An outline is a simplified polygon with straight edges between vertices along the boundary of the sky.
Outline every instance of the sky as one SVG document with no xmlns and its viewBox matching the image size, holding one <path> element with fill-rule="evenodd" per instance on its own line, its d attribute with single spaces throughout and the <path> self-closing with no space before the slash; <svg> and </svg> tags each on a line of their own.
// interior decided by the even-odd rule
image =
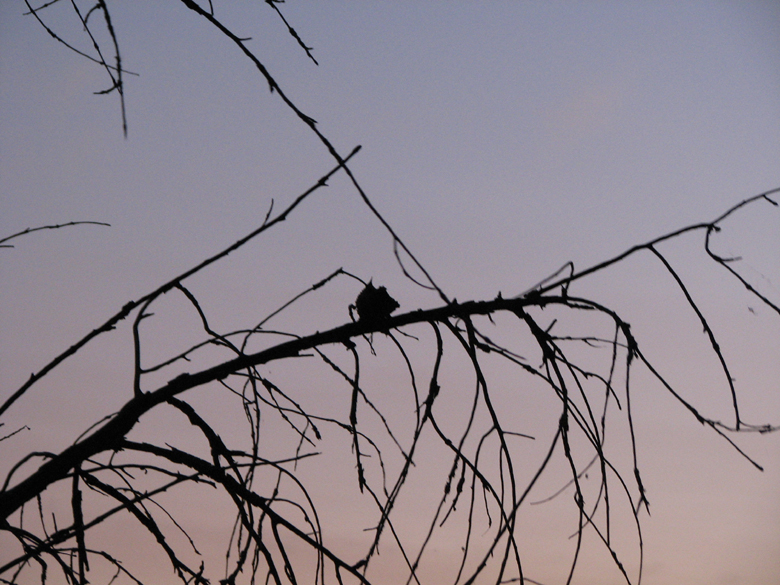
<svg viewBox="0 0 780 585">
<path fill-rule="evenodd" d="M 350 166 L 373 203 L 448 296 L 462 301 L 520 294 L 571 260 L 579 270 L 679 227 L 712 219 L 745 198 L 780 186 L 780 7 L 775 1 L 705 2 L 286 2 L 279 7 L 319 61 L 312 63 L 265 3 L 214 2 L 219 17 L 241 34 L 287 94 L 343 154 L 362 145 Z M 18 2 L 0 2 L 0 237 L 31 227 L 85 220 L 107 222 L 111 227 L 83 226 L 33 233 L 0 250 L 0 395 L 7 396 L 44 363 L 123 307 L 262 224 L 271 203 L 280 211 L 335 164 L 317 137 L 290 112 L 236 48 L 178 2 L 110 3 L 127 75 L 125 79 L 127 138 L 117 95 L 94 95 L 109 86 L 106 72 L 54 42 Z M 644 584 L 759 585 L 780 580 L 780 436 L 736 436 L 736 441 L 766 469 L 759 472 L 675 403 L 648 377 L 638 377 L 636 422 L 652 511 L 646 522 Z M 275 229 L 189 283 L 219 332 L 248 326 L 338 268 L 387 286 L 404 311 L 439 303 L 404 277 L 393 255 L 392 240 L 341 174 Z M 645 349 L 706 413 L 728 420 L 728 398 L 698 323 L 658 263 L 646 254 L 581 285 L 578 290 L 624 311 Z M 132 334 L 127 324 L 61 367 L 6 415 L 4 431 L 26 425 L 30 428 L 2 445 L 2 473 L 28 450 L 58 450 L 130 397 Z M 756 304 L 704 262 L 699 236 L 663 247 L 707 312 L 734 367 L 746 420 L 780 425 L 778 316 Z M 745 257 L 739 266 L 776 303 L 780 297 L 780 214 L 766 204 L 746 210 L 717 241 L 721 251 Z M 279 317 L 278 328 L 303 334 L 344 323 L 360 283 L 338 279 L 318 297 Z M 199 339 L 198 324 L 180 299 L 164 298 L 149 324 L 145 350 L 150 362 Z M 557 557 L 544 557 L 549 531 L 564 538 L 570 527 L 554 518 L 528 517 L 538 538 L 527 543 L 541 583 L 556 578 Z M 50 8 L 47 22 L 76 45 L 90 50 L 65 4 Z M 580 583 L 608 583 L 599 561 L 584 559 Z M 398 369 L 378 370 L 377 391 L 403 416 L 386 387 Z M 293 385 L 309 371 L 279 367 L 276 374 Z M 337 482 L 321 489 L 334 503 L 346 498 Z M 213 416 L 229 427 L 228 409 Z"/>
</svg>

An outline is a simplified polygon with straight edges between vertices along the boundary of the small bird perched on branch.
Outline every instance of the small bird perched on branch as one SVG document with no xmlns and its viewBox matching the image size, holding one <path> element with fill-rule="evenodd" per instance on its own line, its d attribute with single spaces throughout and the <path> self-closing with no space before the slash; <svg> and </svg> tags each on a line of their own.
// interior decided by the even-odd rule
<svg viewBox="0 0 780 585">
<path fill-rule="evenodd" d="M 355 302 L 355 306 L 360 321 L 380 322 L 389 318 L 392 312 L 399 308 L 399 303 L 391 297 L 384 286 L 375 287 L 371 280 L 358 296 Z"/>
</svg>

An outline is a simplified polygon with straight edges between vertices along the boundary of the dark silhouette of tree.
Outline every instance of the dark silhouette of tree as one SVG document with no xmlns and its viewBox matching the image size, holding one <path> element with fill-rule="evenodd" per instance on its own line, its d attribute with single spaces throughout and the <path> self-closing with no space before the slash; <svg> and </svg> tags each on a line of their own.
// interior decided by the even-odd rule
<svg viewBox="0 0 780 585">
<path fill-rule="evenodd" d="M 17 543 L 0 568 L 1 582 L 142 582 L 133 569 L 134 546 L 109 544 L 99 535 L 129 519 L 141 529 L 126 538 L 151 540 L 183 583 L 382 583 L 389 558 L 408 583 L 438 582 L 426 575 L 425 562 L 442 536 L 458 538 L 460 555 L 446 578 L 453 583 L 538 583 L 525 572 L 519 515 L 531 503 L 529 494 L 554 465 L 568 468 L 568 480 L 554 497 L 570 498 L 576 521 L 567 583 L 573 582 L 584 538 L 598 539 L 628 583 L 639 582 L 642 564 L 641 518 L 649 504 L 638 462 L 631 404 L 633 373 L 640 368 L 651 375 L 702 425 L 730 443 L 758 468 L 731 438 L 737 432 L 773 432 L 780 427 L 743 421 L 729 362 L 708 319 L 663 250 L 688 234 L 702 237 L 703 261 L 713 262 L 778 319 L 780 307 L 739 272 L 737 259 L 720 256 L 713 241 L 731 218 L 749 206 L 776 205 L 776 189 L 743 200 L 714 219 L 693 224 L 640 244 L 582 271 L 569 264 L 521 295 L 458 302 L 442 289 L 371 202 L 348 166 L 361 147 L 343 155 L 293 102 L 242 38 L 218 20 L 211 3 L 181 2 L 207 21 L 253 63 L 273 91 L 316 136 L 334 159 L 332 168 L 281 212 L 270 209 L 259 227 L 227 248 L 134 300 L 33 374 L 20 388 L 2 395 L 0 418 L 55 368 L 129 319 L 134 343 L 134 383 L 121 410 L 99 420 L 59 453 L 31 452 L 11 467 L 0 492 L 0 528 Z M 390 235 L 400 270 L 412 281 L 436 295 L 438 305 L 427 309 L 401 307 L 386 289 L 342 269 L 315 283 L 257 324 L 229 332 L 216 331 L 187 282 L 287 218 L 336 173 L 346 174 L 360 198 Z M 680 393 L 643 351 L 628 322 L 608 305 L 578 291 L 578 284 L 633 256 L 650 254 L 667 271 L 700 324 L 732 399 L 731 421 L 710 419 Z M 179 295 L 200 320 L 203 340 L 150 366 L 143 359 L 143 322 L 167 293 Z M 337 279 L 354 279 L 360 294 L 344 300 L 346 320 L 341 326 L 302 335 L 266 328 L 269 318 L 294 310 L 299 299 L 317 294 Z M 71 4 L 91 39 L 96 26 L 112 40 L 108 48 L 95 41 L 95 54 L 81 54 L 103 66 L 111 81 L 104 93 L 118 93 L 125 134 L 124 71 L 107 3 L 97 0 L 88 11 Z M 324 510 L 313 494 L 324 473 L 357 494 L 355 504 L 372 522 L 356 530 L 351 541 L 331 537 L 338 527 L 323 523 Z M 220 501 L 231 508 L 221 564 L 209 564 L 182 501 Z M 528 387 L 554 401 L 558 411 L 537 459 L 526 458 L 523 444 L 530 439 L 519 416 L 527 396 L 517 388 Z M 401 416 L 372 392 L 371 370 L 394 359 L 403 365 L 392 381 L 398 403 L 414 404 Z M 236 433 L 228 439 L 213 423 L 203 400 L 188 398 L 200 390 L 212 404 L 230 404 L 235 409 Z M 270 369 L 271 364 L 285 372 L 285 364 L 304 369 L 312 386 L 332 388 L 326 404 Z M 144 436 L 141 419 L 153 411 L 189 426 L 190 438 L 179 441 L 175 424 Z M 638 563 L 626 565 L 625 535 L 613 518 L 627 513 L 633 520 Z M 632 456 L 613 459 L 606 442 L 608 429 L 613 443 L 624 437 Z M 313 62 L 311 50 L 282 15 L 278 0 L 266 0 Z M 447 387 L 442 371 L 465 367 L 458 393 Z M 52 2 L 28 10 L 54 38 L 72 49 L 46 23 L 43 15 Z M 414 532 L 398 510 L 416 509 Z M 494 375 L 496 368 L 511 369 L 511 386 Z M 322 459 L 319 475 L 311 476 L 309 464 Z M 13 428 L 1 440 L 12 440 Z"/>
</svg>

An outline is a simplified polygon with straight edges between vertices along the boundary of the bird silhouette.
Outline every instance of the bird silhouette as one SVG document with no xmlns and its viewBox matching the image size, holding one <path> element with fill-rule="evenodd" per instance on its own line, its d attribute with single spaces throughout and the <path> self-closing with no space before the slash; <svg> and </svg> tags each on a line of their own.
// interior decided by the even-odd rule
<svg viewBox="0 0 780 585">
<path fill-rule="evenodd" d="M 399 308 L 399 303 L 391 297 L 384 286 L 375 287 L 371 280 L 358 296 L 355 302 L 355 306 L 360 321 L 379 322 L 389 319 L 392 312 Z"/>
</svg>

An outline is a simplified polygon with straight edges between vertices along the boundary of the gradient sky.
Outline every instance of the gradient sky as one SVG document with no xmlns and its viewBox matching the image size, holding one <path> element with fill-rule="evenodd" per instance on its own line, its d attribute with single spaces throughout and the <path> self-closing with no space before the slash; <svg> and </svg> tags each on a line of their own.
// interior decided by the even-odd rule
<svg viewBox="0 0 780 585">
<path fill-rule="evenodd" d="M 286 2 L 281 8 L 321 63 L 316 67 L 292 40 L 275 14 L 262 3 L 216 3 L 218 14 L 244 36 L 282 87 L 342 153 L 363 145 L 351 167 L 374 203 L 447 293 L 461 300 L 519 294 L 571 259 L 579 269 L 683 225 L 712 219 L 742 199 L 780 186 L 780 4 L 769 0 L 706 2 Z M 125 68 L 140 75 L 126 77 L 128 138 L 123 138 L 117 97 L 92 95 L 110 84 L 103 71 L 54 42 L 17 2 L 0 2 L 0 237 L 34 226 L 81 220 L 108 221 L 112 228 L 86 226 L 29 235 L 0 253 L 0 393 L 5 396 L 57 353 L 133 300 L 260 225 L 272 199 L 279 210 L 334 165 L 325 149 L 232 46 L 195 15 L 174 1 L 110 3 Z M 646 585 L 762 585 L 780 581 L 780 436 L 736 438 L 767 470 L 760 474 L 647 380 L 637 399 L 645 483 L 650 491 L 652 516 L 646 519 Z M 393 258 L 391 241 L 341 176 L 270 236 L 253 244 L 191 283 L 217 330 L 226 331 L 254 323 L 293 295 L 340 267 L 386 285 L 406 310 L 437 302 L 404 279 Z M 658 265 L 645 256 L 582 287 L 621 308 L 661 364 L 713 416 L 729 417 L 726 389 L 702 372 L 714 368 L 695 323 Z M 130 387 L 115 384 L 132 370 L 126 328 L 66 366 L 9 413 L 6 430 L 26 423 L 32 429 L 3 450 L 1 470 L 29 449 L 57 449 L 129 397 Z M 779 322 L 705 267 L 694 237 L 667 251 L 689 278 L 735 360 L 746 420 L 780 424 Z M 744 268 L 776 302 L 780 297 L 779 212 L 766 206 L 745 214 L 723 240 L 724 251 L 744 255 Z M 343 322 L 359 286 L 346 281 L 278 325 L 304 334 Z M 197 324 L 172 304 L 148 345 L 152 354 L 196 338 Z M 87 49 L 65 5 L 49 12 L 52 27 Z M 605 583 L 597 568 L 584 567 L 582 583 Z M 677 333 L 687 323 L 693 338 Z"/>
</svg>

